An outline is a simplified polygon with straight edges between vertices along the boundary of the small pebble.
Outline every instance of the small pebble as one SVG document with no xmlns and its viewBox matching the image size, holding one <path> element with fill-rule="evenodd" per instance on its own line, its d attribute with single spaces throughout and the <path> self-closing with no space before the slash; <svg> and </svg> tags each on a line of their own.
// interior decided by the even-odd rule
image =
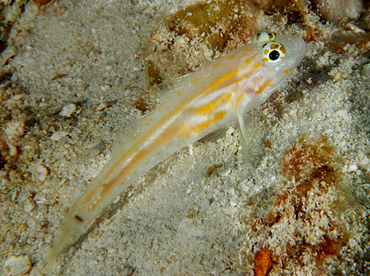
<svg viewBox="0 0 370 276">
<path fill-rule="evenodd" d="M 51 140 L 56 141 L 58 141 L 65 136 L 66 136 L 70 133 L 63 131 L 56 131 L 58 132 L 54 132 L 51 137 Z"/>
<path fill-rule="evenodd" d="M 18 193 L 19 192 L 15 191 L 12 193 L 11 200 L 13 203 L 16 199 L 18 195 Z"/>
<path fill-rule="evenodd" d="M 31 212 L 35 207 L 35 203 L 31 201 L 26 201 L 23 206 L 24 211 L 27 213 Z"/>
<path fill-rule="evenodd" d="M 238 210 L 239 209 L 233 206 L 230 207 L 224 208 L 223 211 L 226 215 L 230 215 L 231 216 L 235 214 Z"/>
<path fill-rule="evenodd" d="M 21 104 L 22 103 L 22 99 L 23 99 L 25 95 L 21 94 L 18 94 L 11 98 L 6 101 L 6 105 L 10 108 L 14 107 Z"/>
<path fill-rule="evenodd" d="M 12 121 L 6 124 L 5 133 L 10 140 L 14 140 L 24 135 L 24 134 L 26 130 L 24 121 L 16 121 L 14 122 Z"/>
<path fill-rule="evenodd" d="M 59 114 L 60 116 L 65 117 L 71 117 L 72 114 L 77 110 L 77 106 L 76 105 L 72 103 L 72 104 L 65 105 L 62 110 Z"/>
<path fill-rule="evenodd" d="M 370 78 L 370 63 L 365 65 L 364 65 L 361 72 L 362 75 L 367 77 Z"/>
<path fill-rule="evenodd" d="M 48 169 L 43 165 L 41 165 L 37 167 L 36 171 L 39 175 L 38 178 L 40 182 L 44 182 L 48 174 Z"/>
<path fill-rule="evenodd" d="M 227 131 L 226 130 L 226 135 L 232 135 L 235 131 L 236 130 L 232 127 L 229 127 Z"/>
<path fill-rule="evenodd" d="M 322 117 L 322 115 L 321 111 L 316 111 L 312 114 L 311 118 L 316 120 Z"/>
<path fill-rule="evenodd" d="M 358 166 L 355 164 L 351 164 L 353 165 L 348 166 L 348 170 L 346 171 L 350 172 L 353 172 L 358 170 Z"/>
<path fill-rule="evenodd" d="M 121 197 L 120 196 L 116 196 L 118 197 L 111 203 L 115 204 L 119 202 Z"/>
<path fill-rule="evenodd" d="M 103 101 L 103 103 L 102 101 L 96 109 L 98 112 L 99 110 L 99 112 L 104 110 L 104 109 L 113 105 L 113 102 L 111 102 Z"/>
<path fill-rule="evenodd" d="M 188 148 L 190 157 L 191 156 L 193 156 L 193 145 L 189 145 Z"/>
<path fill-rule="evenodd" d="M 341 76 L 342 75 L 338 72 L 337 72 L 334 77 L 334 81 L 336 81 L 340 80 Z"/>
<path fill-rule="evenodd" d="M 297 109 L 293 108 L 289 110 L 288 113 L 290 117 L 292 117 L 296 116 L 297 113 Z"/>
<path fill-rule="evenodd" d="M 28 255 L 21 255 L 19 256 L 11 256 L 7 259 L 5 261 L 4 267 L 4 271 L 5 275 L 12 276 L 20 275 L 24 275 L 29 272 L 32 266 L 32 265 L 31 261 Z"/>
<path fill-rule="evenodd" d="M 224 168 L 226 169 L 219 170 L 215 173 L 217 173 L 217 175 L 222 176 L 226 176 L 230 174 L 231 170 L 230 168 Z"/>
<path fill-rule="evenodd" d="M 360 34 L 358 33 L 364 34 L 366 33 L 365 30 L 362 29 L 351 23 L 349 23 L 346 25 L 348 29 L 352 30 L 355 34 Z"/>
<path fill-rule="evenodd" d="M 9 143 L 8 144 L 9 152 L 10 156 L 17 156 L 19 153 L 19 151 L 17 147 Z"/>
<path fill-rule="evenodd" d="M 24 98 L 26 96 L 23 94 L 16 94 L 18 95 L 14 95 L 11 99 L 11 100 L 16 101 L 18 101 Z"/>
</svg>

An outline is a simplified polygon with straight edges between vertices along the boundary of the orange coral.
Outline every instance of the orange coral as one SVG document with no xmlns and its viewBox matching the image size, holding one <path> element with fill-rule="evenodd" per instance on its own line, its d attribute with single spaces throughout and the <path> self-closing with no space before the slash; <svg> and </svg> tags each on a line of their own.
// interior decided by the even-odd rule
<svg viewBox="0 0 370 276">
<path fill-rule="evenodd" d="M 267 275 L 268 272 L 272 266 L 272 259 L 270 250 L 266 248 L 263 248 L 256 253 L 254 257 L 255 267 L 255 271 L 254 275 L 257 276 L 263 276 Z"/>
</svg>

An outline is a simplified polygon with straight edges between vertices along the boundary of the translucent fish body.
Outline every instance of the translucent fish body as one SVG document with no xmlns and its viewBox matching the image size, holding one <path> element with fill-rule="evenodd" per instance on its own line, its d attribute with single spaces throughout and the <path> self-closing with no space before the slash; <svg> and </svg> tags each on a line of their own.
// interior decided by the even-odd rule
<svg viewBox="0 0 370 276">
<path fill-rule="evenodd" d="M 183 147 L 188 146 L 205 136 L 233 121 L 238 121 L 241 128 L 242 137 L 246 135 L 243 119 L 243 114 L 264 102 L 278 85 L 282 83 L 293 69 L 300 63 L 307 51 L 307 45 L 301 38 L 275 35 L 272 41 L 254 39 L 252 44 L 245 45 L 231 52 L 198 72 L 185 76 L 168 95 L 162 98 L 157 109 L 128 128 L 121 134 L 116 148 L 110 160 L 100 173 L 72 205 L 67 212 L 59 228 L 59 232 L 51 247 L 49 254 L 44 260 L 43 264 L 46 272 L 50 271 L 58 255 L 66 245 L 77 240 L 100 214 L 104 208 L 110 204 L 136 180 L 152 168 Z"/>
</svg>

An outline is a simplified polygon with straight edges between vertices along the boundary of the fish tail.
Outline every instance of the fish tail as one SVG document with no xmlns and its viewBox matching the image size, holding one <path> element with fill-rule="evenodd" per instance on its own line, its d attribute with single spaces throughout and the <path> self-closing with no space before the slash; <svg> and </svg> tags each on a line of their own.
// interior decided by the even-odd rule
<svg viewBox="0 0 370 276">
<path fill-rule="evenodd" d="M 62 251 L 66 249 L 67 245 L 68 245 L 76 241 L 83 233 L 83 229 L 77 225 L 72 217 L 68 213 L 63 221 L 60 229 L 55 237 L 53 241 L 50 249 L 47 255 L 43 260 L 41 264 L 41 267 L 44 275 L 50 275 L 56 262 L 58 257 Z"/>
</svg>

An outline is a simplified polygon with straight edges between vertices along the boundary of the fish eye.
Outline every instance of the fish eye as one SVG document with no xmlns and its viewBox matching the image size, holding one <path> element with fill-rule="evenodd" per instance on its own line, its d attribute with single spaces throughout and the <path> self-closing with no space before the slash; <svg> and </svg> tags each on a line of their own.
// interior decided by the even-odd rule
<svg viewBox="0 0 370 276">
<path fill-rule="evenodd" d="M 278 59 L 280 57 L 280 53 L 278 51 L 274 50 L 270 52 L 269 55 L 270 60 L 274 61 Z"/>
<path fill-rule="evenodd" d="M 283 44 L 280 43 L 275 41 L 270 41 L 272 42 L 268 42 L 263 45 L 260 52 L 262 60 L 267 63 L 276 63 L 284 59 L 286 54 L 286 50 Z"/>
</svg>

